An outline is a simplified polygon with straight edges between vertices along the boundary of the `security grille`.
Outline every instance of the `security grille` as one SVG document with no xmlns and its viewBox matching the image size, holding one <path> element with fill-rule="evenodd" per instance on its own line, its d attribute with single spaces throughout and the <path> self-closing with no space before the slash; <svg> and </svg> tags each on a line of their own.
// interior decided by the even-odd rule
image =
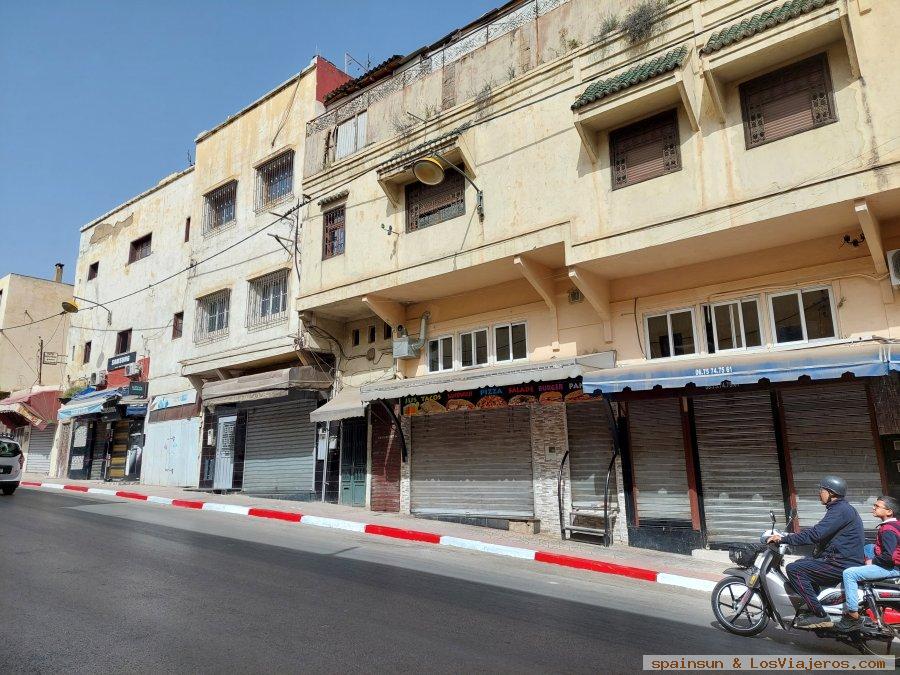
<svg viewBox="0 0 900 675">
<path fill-rule="evenodd" d="M 252 328 L 269 325 L 287 320 L 288 270 L 280 270 L 250 281 L 250 294 L 247 313 L 247 327 Z"/>
<path fill-rule="evenodd" d="M 613 190 L 680 170 L 681 166 L 676 112 L 672 110 L 613 132 L 611 138 L 613 173 Z"/>
<path fill-rule="evenodd" d="M 746 147 L 750 148 L 837 121 L 827 60 L 824 54 L 816 56 L 778 70 L 744 84 L 740 88 L 743 112 Z"/>
<path fill-rule="evenodd" d="M 236 219 L 236 193 L 237 181 L 232 181 L 204 195 L 205 197 L 205 215 L 203 227 L 204 235 L 214 232 L 234 223 Z"/>
<path fill-rule="evenodd" d="M 323 259 L 330 258 L 344 253 L 345 239 L 345 207 L 342 205 L 324 213 L 323 218 Z"/>
<path fill-rule="evenodd" d="M 293 193 L 293 165 L 294 153 L 291 149 L 260 166 L 257 171 L 256 211 L 261 210 L 290 197 Z"/>
<path fill-rule="evenodd" d="M 463 176 L 450 168 L 445 174 L 445 178 L 440 184 L 432 186 L 417 182 L 407 186 L 406 193 L 407 231 L 414 231 L 463 215 L 465 211 L 465 202 L 464 198 L 465 184 Z"/>
<path fill-rule="evenodd" d="M 230 289 L 226 289 L 198 299 L 197 304 L 195 331 L 195 343 L 215 340 L 227 336 L 228 332 L 230 300 Z"/>
</svg>

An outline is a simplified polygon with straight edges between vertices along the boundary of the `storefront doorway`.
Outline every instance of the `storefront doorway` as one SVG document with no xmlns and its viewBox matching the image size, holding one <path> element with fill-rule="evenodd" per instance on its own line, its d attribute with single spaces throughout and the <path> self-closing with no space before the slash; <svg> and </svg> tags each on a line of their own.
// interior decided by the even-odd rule
<svg viewBox="0 0 900 675">
<path fill-rule="evenodd" d="M 361 507 L 365 506 L 366 500 L 367 448 L 367 425 L 364 418 L 345 419 L 341 424 L 341 503 L 350 506 Z"/>
</svg>

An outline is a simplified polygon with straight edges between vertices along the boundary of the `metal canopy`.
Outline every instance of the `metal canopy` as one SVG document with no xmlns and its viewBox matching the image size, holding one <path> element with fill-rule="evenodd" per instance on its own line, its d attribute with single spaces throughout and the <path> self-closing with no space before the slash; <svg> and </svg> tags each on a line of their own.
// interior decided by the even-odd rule
<svg viewBox="0 0 900 675">
<path fill-rule="evenodd" d="M 65 420 L 75 417 L 101 413 L 110 400 L 119 398 L 124 394 L 123 389 L 115 388 L 96 391 L 92 391 L 85 394 L 77 395 L 67 404 L 61 407 L 58 412 L 58 419 Z"/>
<path fill-rule="evenodd" d="M 202 388 L 202 398 L 205 404 L 210 406 L 283 397 L 293 390 L 308 390 L 327 391 L 332 385 L 333 379 L 322 371 L 310 366 L 303 366 L 283 369 L 205 383 Z"/>
<path fill-rule="evenodd" d="M 364 416 L 366 404 L 361 401 L 359 388 L 353 387 L 345 387 L 329 401 L 310 414 L 310 422 L 324 422 Z"/>
<path fill-rule="evenodd" d="M 794 381 L 805 375 L 813 379 L 837 379 L 850 372 L 857 377 L 868 377 L 886 375 L 889 369 L 889 344 L 862 341 L 861 343 L 820 346 L 751 353 L 717 354 L 695 359 L 671 359 L 661 362 L 618 368 L 585 376 L 583 382 L 585 392 L 613 393 L 628 390 L 648 390 L 656 387 L 679 388 L 692 384 L 696 386 L 711 387 L 728 383 L 732 385 L 753 384 L 765 379 L 771 382 Z"/>
<path fill-rule="evenodd" d="M 394 380 L 364 385 L 359 389 L 362 403 L 380 399 L 390 399 L 414 395 L 424 395 L 446 391 L 459 391 L 494 386 L 505 386 L 525 383 L 576 378 L 599 369 L 612 369 L 615 364 L 615 353 L 610 351 L 570 358 L 534 363 L 524 363 L 473 369 L 469 371 L 456 371 L 439 375 L 431 375 L 400 380 Z"/>
</svg>

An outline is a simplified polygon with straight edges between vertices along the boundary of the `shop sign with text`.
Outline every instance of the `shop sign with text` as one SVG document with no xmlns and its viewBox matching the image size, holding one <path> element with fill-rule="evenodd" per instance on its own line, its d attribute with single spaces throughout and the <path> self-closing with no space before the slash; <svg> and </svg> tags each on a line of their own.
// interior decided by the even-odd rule
<svg viewBox="0 0 900 675">
<path fill-rule="evenodd" d="M 580 378 L 574 379 L 539 382 L 498 387 L 487 387 L 461 391 L 451 391 L 426 395 L 403 397 L 402 402 L 403 415 L 412 415 L 464 410 L 505 408 L 511 406 L 516 406 L 577 401 L 591 399 L 590 395 L 584 393 Z"/>
</svg>

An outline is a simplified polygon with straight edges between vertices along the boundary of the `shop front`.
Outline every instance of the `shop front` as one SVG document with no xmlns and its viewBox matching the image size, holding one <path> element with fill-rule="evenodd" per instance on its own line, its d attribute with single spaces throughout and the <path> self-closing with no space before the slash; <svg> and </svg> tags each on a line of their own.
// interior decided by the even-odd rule
<svg viewBox="0 0 900 675">
<path fill-rule="evenodd" d="M 20 440 L 26 461 L 24 471 L 47 476 L 50 470 L 50 459 L 56 427 L 56 419 L 60 404 L 59 398 L 60 392 L 57 386 L 35 386 L 29 389 L 19 391 L 0 401 L 0 423 L 14 431 Z"/>
<path fill-rule="evenodd" d="M 200 411 L 197 390 L 188 390 L 154 396 L 150 402 L 146 425 L 146 435 L 140 472 L 140 479 L 142 484 L 187 487 L 197 487 L 199 483 L 200 465 Z"/>
<path fill-rule="evenodd" d="M 889 377 L 889 362 L 883 345 L 862 343 L 735 356 L 641 365 L 585 378 L 585 390 L 605 394 L 618 403 L 622 430 L 629 540 L 635 546 L 685 552 L 701 546 L 720 547 L 733 541 L 755 541 L 768 524 L 772 511 L 782 524 L 792 508 L 798 510 L 797 528 L 814 525 L 825 511 L 818 501 L 817 483 L 824 474 L 842 475 L 850 485 L 848 500 L 860 513 L 868 530 L 875 530 L 870 506 L 879 495 L 889 490 L 871 390 L 878 378 Z"/>
<path fill-rule="evenodd" d="M 332 379 L 325 373 L 312 367 L 293 367 L 205 383 L 201 393 L 205 411 L 203 442 L 199 483 L 202 488 L 217 490 L 241 490 L 246 493 L 290 499 L 309 500 L 316 498 L 316 427 L 309 417 L 332 384 Z"/>
</svg>

